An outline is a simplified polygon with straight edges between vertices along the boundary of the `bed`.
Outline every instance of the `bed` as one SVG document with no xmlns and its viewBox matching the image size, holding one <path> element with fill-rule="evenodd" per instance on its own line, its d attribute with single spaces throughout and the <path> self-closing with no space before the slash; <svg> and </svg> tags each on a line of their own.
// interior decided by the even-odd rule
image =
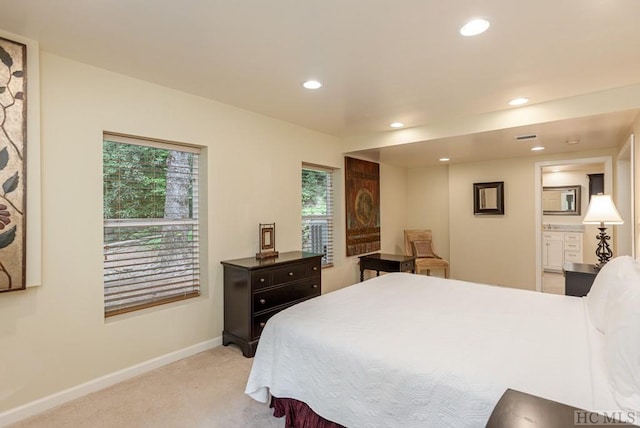
<svg viewBox="0 0 640 428">
<path fill-rule="evenodd" d="M 484 426 L 502 394 L 510 388 L 584 409 L 596 411 L 640 411 L 640 343 L 640 275 L 639 264 L 629 257 L 614 259 L 599 273 L 588 298 L 569 297 L 404 273 L 387 274 L 296 305 L 272 317 L 262 333 L 245 392 L 258 401 L 267 402 L 273 397 L 298 400 L 324 419 L 349 427 L 417 427 L 434 426 L 471 427 Z M 637 339 L 628 340 L 628 335 L 637 335 Z"/>
</svg>

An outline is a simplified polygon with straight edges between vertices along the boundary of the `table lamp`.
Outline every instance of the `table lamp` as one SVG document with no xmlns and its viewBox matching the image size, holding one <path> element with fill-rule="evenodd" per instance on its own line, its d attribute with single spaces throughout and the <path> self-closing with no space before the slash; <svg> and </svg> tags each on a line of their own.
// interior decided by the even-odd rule
<svg viewBox="0 0 640 428">
<path fill-rule="evenodd" d="M 583 220 L 583 224 L 598 224 L 600 232 L 597 236 L 599 242 L 596 251 L 596 255 L 599 259 L 599 263 L 595 265 L 595 269 L 600 269 L 610 260 L 613 255 L 612 251 L 607 241 L 611 238 L 605 233 L 607 224 L 618 225 L 625 223 L 624 222 L 614 204 L 610 195 L 599 194 L 597 195 L 592 195 L 586 214 Z"/>
</svg>

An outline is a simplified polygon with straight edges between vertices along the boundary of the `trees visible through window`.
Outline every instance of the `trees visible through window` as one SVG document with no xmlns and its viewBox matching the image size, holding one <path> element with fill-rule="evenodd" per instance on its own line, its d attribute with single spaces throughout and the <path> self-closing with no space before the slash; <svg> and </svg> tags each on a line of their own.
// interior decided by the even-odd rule
<svg viewBox="0 0 640 428">
<path fill-rule="evenodd" d="M 104 308 L 107 316 L 182 299 L 198 296 L 200 291 L 199 252 L 199 220 L 198 213 L 199 149 L 113 135 L 105 134 L 103 142 L 103 168 L 104 274 Z"/>
<path fill-rule="evenodd" d="M 302 250 L 306 251 L 323 254 L 322 265 L 330 265 L 333 261 L 333 170 L 328 168 L 314 166 L 303 164 L 302 169 Z"/>
</svg>

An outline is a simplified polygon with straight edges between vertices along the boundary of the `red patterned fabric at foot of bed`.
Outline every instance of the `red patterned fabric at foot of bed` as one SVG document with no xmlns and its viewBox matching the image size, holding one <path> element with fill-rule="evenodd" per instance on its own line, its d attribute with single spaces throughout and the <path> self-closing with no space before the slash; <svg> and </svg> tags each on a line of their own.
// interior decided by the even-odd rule
<svg viewBox="0 0 640 428">
<path fill-rule="evenodd" d="M 306 403 L 290 398 L 282 398 L 272 397 L 270 407 L 274 409 L 273 415 L 279 418 L 286 415 L 286 419 L 285 428 L 346 428 L 334 422 L 329 421 L 316 414 Z"/>
</svg>

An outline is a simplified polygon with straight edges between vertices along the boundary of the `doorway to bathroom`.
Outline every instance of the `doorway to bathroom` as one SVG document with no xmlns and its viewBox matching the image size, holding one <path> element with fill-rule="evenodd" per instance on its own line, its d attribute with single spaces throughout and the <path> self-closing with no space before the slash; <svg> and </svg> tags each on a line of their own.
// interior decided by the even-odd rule
<svg viewBox="0 0 640 428">
<path fill-rule="evenodd" d="M 612 193 L 612 157 L 602 157 L 536 162 L 536 199 L 535 203 L 536 215 L 536 291 L 558 294 L 565 294 L 565 282 L 563 272 L 563 267 L 566 262 L 595 264 L 596 260 L 595 256 L 597 228 L 592 225 L 584 225 L 582 222 L 589 203 L 590 195 L 603 192 L 608 194 Z"/>
</svg>

